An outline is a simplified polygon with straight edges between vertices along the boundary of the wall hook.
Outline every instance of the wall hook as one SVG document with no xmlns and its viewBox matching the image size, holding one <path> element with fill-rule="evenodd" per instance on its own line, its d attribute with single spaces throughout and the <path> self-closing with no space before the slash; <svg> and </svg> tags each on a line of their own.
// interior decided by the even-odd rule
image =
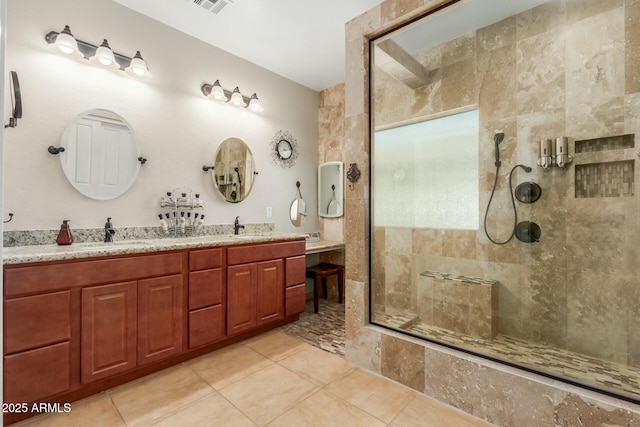
<svg viewBox="0 0 640 427">
<path fill-rule="evenodd" d="M 56 155 L 60 153 L 65 151 L 65 148 L 63 147 L 59 147 L 49 146 L 48 148 L 48 152 L 53 155 Z"/>
<path fill-rule="evenodd" d="M 147 158 L 141 156 L 136 159 L 143 165 L 147 162 Z"/>
<path fill-rule="evenodd" d="M 347 172 L 347 178 L 350 182 L 349 187 L 353 191 L 355 187 L 354 185 L 359 179 L 361 175 L 361 173 L 359 169 L 358 168 L 356 163 L 350 163 L 350 166 L 348 171 Z"/>
<path fill-rule="evenodd" d="M 3 223 L 7 223 L 12 221 L 13 217 L 14 214 L 12 213 L 8 213 L 9 219 L 7 221 L 3 221 Z"/>
</svg>

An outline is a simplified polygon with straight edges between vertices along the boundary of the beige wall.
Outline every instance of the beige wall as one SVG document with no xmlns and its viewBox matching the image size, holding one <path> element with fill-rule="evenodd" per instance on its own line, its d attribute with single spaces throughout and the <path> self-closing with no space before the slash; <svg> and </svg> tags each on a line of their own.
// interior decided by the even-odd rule
<svg viewBox="0 0 640 427">
<path fill-rule="evenodd" d="M 157 225 L 158 198 L 167 191 L 184 186 L 202 194 L 207 224 L 230 223 L 239 215 L 241 222 L 273 222 L 278 231 L 316 231 L 318 226 L 315 196 L 318 132 L 318 93 L 131 10 L 110 0 L 73 1 L 69 0 L 9 0 L 6 60 L 8 69 L 19 71 L 25 113 L 17 128 L 5 130 L 4 201 L 6 210 L 15 213 L 14 221 L 5 225 L 5 230 L 58 229 L 62 219 L 70 219 L 72 228 L 102 227 L 107 216 L 113 217 L 114 227 Z M 129 122 L 138 136 L 143 155 L 148 159 L 131 189 L 121 197 L 108 201 L 95 201 L 82 196 L 66 181 L 58 158 L 46 152 L 49 145 L 58 145 L 66 125 L 79 113 L 94 108 L 113 109 Z M 74 61 L 50 51 L 44 39 L 46 32 L 60 30 L 67 24 L 77 38 L 97 45 L 106 37 L 114 51 L 132 56 L 139 49 L 153 74 L 151 81 L 138 81 L 121 74 L 101 69 L 85 61 Z M 203 172 L 201 166 L 212 164 L 219 143 L 230 137 L 239 137 L 252 149 L 258 173 L 250 196 L 240 204 L 227 203 L 215 190 L 210 175 Z M 216 103 L 202 95 L 199 86 L 217 79 L 229 90 L 238 85 L 245 94 L 257 93 L 265 109 L 260 115 Z M 297 140 L 300 154 L 293 168 L 282 168 L 272 160 L 270 140 L 280 130 L 289 131 Z M 299 179 L 306 192 L 309 220 L 299 229 L 289 221 L 289 207 L 296 194 L 296 183 Z M 273 207 L 273 218 L 266 218 L 266 207 Z"/>
<path fill-rule="evenodd" d="M 637 103 L 636 74 L 628 72 L 624 85 L 584 81 L 593 75 L 574 69 L 583 53 L 594 60 L 594 69 L 636 69 L 638 51 L 635 19 L 625 28 L 623 17 L 638 17 L 640 1 L 553 1 L 529 16 L 533 20 L 546 16 L 544 25 L 529 25 L 530 32 L 518 34 L 514 21 L 502 23 L 503 27 L 487 28 L 486 40 L 464 65 L 478 77 L 469 88 L 477 97 L 481 112 L 481 141 L 489 141 L 481 147 L 481 206 L 485 206 L 492 183 L 493 129 L 505 129 L 504 164 L 524 163 L 534 167 L 533 177 L 547 190 L 547 205 L 542 210 L 542 200 L 521 215 L 540 222 L 546 246 L 524 245 L 501 249 L 488 244 L 482 234 L 470 236 L 445 235 L 439 230 L 425 230 L 425 236 L 406 235 L 413 243 L 431 239 L 432 247 L 411 246 L 411 254 L 426 264 L 431 262 L 456 272 L 482 278 L 487 265 L 495 264 L 500 277 L 483 277 L 527 288 L 511 290 L 535 303 L 527 307 L 522 300 L 504 314 L 529 337 L 545 329 L 562 330 L 575 321 L 574 335 L 549 337 L 544 340 L 562 340 L 563 344 L 585 342 L 579 335 L 618 319 L 619 313 L 607 310 L 588 317 L 580 314 L 581 307 L 571 301 L 613 297 L 635 272 L 635 249 L 631 242 L 620 250 L 618 244 L 626 241 L 623 234 L 637 211 L 636 197 L 615 199 L 575 199 L 566 197 L 573 189 L 573 168 L 543 172 L 534 165 L 537 157 L 536 138 L 568 135 L 579 139 L 639 131 Z M 347 359 L 363 368 L 376 372 L 499 425 L 537 426 L 542 425 L 572 425 L 578 422 L 597 425 L 605 419 L 612 425 L 640 422 L 638 406 L 388 331 L 368 324 L 369 241 L 368 158 L 369 147 L 368 40 L 447 2 L 431 0 L 389 0 L 347 24 L 347 78 L 345 88 L 345 163 L 358 162 L 365 175 L 352 191 L 346 193 L 347 289 Z M 600 55 L 587 40 L 592 28 L 604 28 L 605 46 L 614 42 L 613 57 Z M 566 70 L 545 69 L 545 62 L 539 60 L 541 55 L 567 55 Z M 623 278 L 611 287 L 594 287 L 607 277 L 603 271 L 612 262 Z M 596 263 L 590 262 L 587 271 L 572 269 L 571 263 L 595 250 Z M 538 90 L 534 95 L 517 76 L 530 75 Z M 442 109 L 453 108 L 459 100 L 440 95 Z M 559 17 L 575 23 L 573 33 L 564 30 Z M 605 336 L 630 349 L 634 342 Z M 523 273 L 528 280 L 509 282 L 509 277 Z M 594 157 L 576 156 L 575 163 L 594 161 Z M 524 321 L 518 310 L 525 311 L 531 325 L 517 324 Z M 387 230 L 376 230 L 376 239 L 383 236 L 387 246 Z M 595 161 L 610 161 L 610 154 L 602 154 Z M 612 217 L 621 228 L 610 228 Z M 548 257 L 556 257 L 557 263 L 548 265 Z M 499 67 L 487 67 L 490 61 L 500 63 Z M 502 219 L 496 218 L 490 226 L 495 228 Z M 567 77 L 567 87 L 558 86 Z M 547 103 L 538 102 L 537 97 L 548 99 Z M 605 255 L 613 249 L 617 256 Z"/>
</svg>

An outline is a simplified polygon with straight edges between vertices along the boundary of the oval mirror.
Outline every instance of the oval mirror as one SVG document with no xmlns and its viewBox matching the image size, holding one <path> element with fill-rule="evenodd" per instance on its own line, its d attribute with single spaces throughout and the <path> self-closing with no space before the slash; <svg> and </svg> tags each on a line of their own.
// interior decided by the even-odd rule
<svg viewBox="0 0 640 427">
<path fill-rule="evenodd" d="M 302 225 L 306 222 L 307 216 L 306 203 L 301 195 L 300 186 L 299 180 L 296 184 L 297 188 L 297 193 L 296 197 L 292 202 L 290 206 L 290 219 L 293 225 L 298 227 Z"/>
<path fill-rule="evenodd" d="M 65 150 L 59 154 L 63 170 L 70 183 L 81 193 L 87 197 L 98 200 L 107 200 L 116 198 L 123 194 L 131 187 L 137 176 L 140 168 L 140 150 L 134 131 L 124 118 L 111 111 L 100 109 L 85 111 L 77 116 L 66 128 L 62 137 L 61 146 Z"/>
<path fill-rule="evenodd" d="M 248 146 L 239 138 L 232 137 L 225 140 L 219 147 L 216 153 L 214 161 L 214 168 L 212 172 L 212 179 L 214 185 L 225 200 L 231 203 L 238 203 L 245 199 L 251 191 L 253 185 L 255 172 L 254 158 Z"/>
</svg>

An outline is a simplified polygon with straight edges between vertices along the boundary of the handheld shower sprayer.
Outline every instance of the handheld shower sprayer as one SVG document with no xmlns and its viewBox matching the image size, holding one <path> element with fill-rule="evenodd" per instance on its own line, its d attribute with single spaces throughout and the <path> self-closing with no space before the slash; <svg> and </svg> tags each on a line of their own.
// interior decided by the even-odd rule
<svg viewBox="0 0 640 427">
<path fill-rule="evenodd" d="M 518 168 L 523 169 L 526 173 L 530 173 L 533 169 L 531 167 L 520 164 L 515 165 L 508 174 L 508 182 L 514 216 L 514 222 L 511 235 L 504 241 L 498 241 L 492 238 L 489 233 L 487 227 L 487 218 L 489 213 L 489 209 L 495 193 L 501 164 L 499 152 L 499 144 L 504 140 L 505 134 L 501 131 L 496 131 L 494 136 L 495 150 L 495 161 L 496 171 L 492 191 L 486 208 L 484 222 L 484 229 L 486 237 L 493 243 L 499 245 L 506 245 L 515 235 L 518 222 L 517 219 L 517 213 L 512 184 L 512 176 L 514 171 Z"/>
<path fill-rule="evenodd" d="M 499 145 L 504 139 L 505 135 L 503 131 L 496 131 L 494 136 L 495 150 L 495 166 L 498 167 L 501 165 L 499 149 Z"/>
</svg>

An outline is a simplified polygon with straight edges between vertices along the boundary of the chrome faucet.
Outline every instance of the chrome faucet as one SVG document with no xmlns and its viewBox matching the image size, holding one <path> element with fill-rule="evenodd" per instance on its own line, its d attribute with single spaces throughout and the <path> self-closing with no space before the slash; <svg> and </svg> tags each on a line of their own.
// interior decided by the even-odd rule
<svg viewBox="0 0 640 427">
<path fill-rule="evenodd" d="M 105 235 L 104 242 L 113 242 L 113 235 L 116 231 L 113 228 L 110 217 L 108 217 L 104 227 L 105 229 Z"/>
<path fill-rule="evenodd" d="M 239 216 L 236 216 L 234 224 L 234 234 L 237 235 L 239 234 L 239 230 L 240 228 L 244 229 L 245 227 L 244 225 L 240 225 L 239 220 Z"/>
</svg>

